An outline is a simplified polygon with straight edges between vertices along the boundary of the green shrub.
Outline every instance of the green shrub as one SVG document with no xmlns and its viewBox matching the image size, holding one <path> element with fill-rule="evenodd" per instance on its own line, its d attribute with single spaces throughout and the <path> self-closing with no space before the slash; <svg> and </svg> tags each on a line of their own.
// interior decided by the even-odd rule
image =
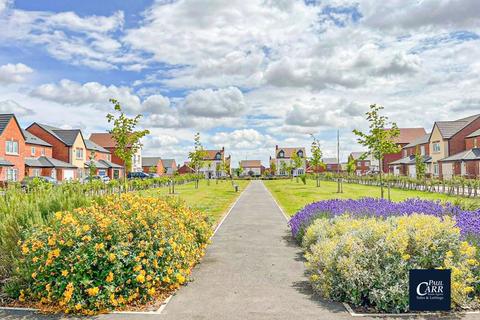
<svg viewBox="0 0 480 320">
<path fill-rule="evenodd" d="M 10 294 L 22 301 L 35 302 L 40 309 L 89 314 L 107 311 L 133 303 L 143 303 L 153 298 L 156 294 L 174 289 L 186 281 L 192 268 L 202 256 L 211 233 L 211 226 L 201 212 L 192 210 L 177 201 L 142 197 L 131 194 L 125 194 L 118 197 L 113 196 L 106 199 L 104 204 L 95 204 L 89 207 L 56 214 L 50 225 L 32 229 L 27 232 L 26 239 L 21 245 L 22 256 L 19 262 L 16 274 L 15 285 L 9 284 Z"/>
<path fill-rule="evenodd" d="M 306 230 L 303 243 L 306 248 L 307 267 L 314 290 L 326 298 L 350 303 L 356 306 L 365 306 L 377 311 L 396 312 L 404 312 L 408 310 L 408 270 L 415 269 L 445 268 L 452 270 L 452 307 L 457 308 L 477 307 L 479 302 L 475 292 L 475 287 L 480 280 L 479 273 L 479 263 L 476 253 L 476 248 L 461 239 L 459 230 L 455 225 L 455 221 L 447 216 L 443 219 L 432 216 L 415 214 L 411 216 L 393 217 L 385 219 L 371 218 L 360 218 L 356 219 L 346 216 L 341 216 L 332 220 L 318 219 Z"/>
</svg>

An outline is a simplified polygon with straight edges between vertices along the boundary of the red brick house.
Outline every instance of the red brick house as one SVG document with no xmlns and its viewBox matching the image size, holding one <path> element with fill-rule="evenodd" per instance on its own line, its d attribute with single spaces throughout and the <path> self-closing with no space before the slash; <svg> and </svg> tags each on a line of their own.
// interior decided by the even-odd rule
<svg viewBox="0 0 480 320">
<path fill-rule="evenodd" d="M 24 161 L 25 147 L 25 137 L 21 128 L 14 114 L 0 114 L 0 182 L 13 181 L 22 181 L 25 175 L 25 165 Z"/>
<path fill-rule="evenodd" d="M 111 153 L 111 162 L 119 165 L 123 167 L 125 166 L 124 161 L 117 156 L 115 152 L 117 148 L 116 142 L 113 137 L 110 133 L 92 133 L 89 140 L 95 143 L 103 148 L 107 150 Z M 143 171 L 142 165 L 142 161 L 141 150 L 138 150 L 138 152 L 132 156 L 132 168 L 130 168 L 130 171 L 135 172 L 139 172 Z"/>
<path fill-rule="evenodd" d="M 239 166 L 243 169 L 242 176 L 253 176 L 258 177 L 262 175 L 264 170 L 260 160 L 241 160 Z"/>
<path fill-rule="evenodd" d="M 325 171 L 328 172 L 336 172 L 341 171 L 341 167 L 340 166 L 337 158 L 324 158 L 322 160 L 325 165 Z"/>
<path fill-rule="evenodd" d="M 348 161 L 354 161 L 355 163 L 355 174 L 358 175 L 364 175 L 368 174 L 377 173 L 379 172 L 379 161 L 373 158 L 373 156 L 369 155 L 364 156 L 366 152 L 351 152 L 348 158 Z"/>
<path fill-rule="evenodd" d="M 142 166 L 143 172 L 150 174 L 152 173 L 156 174 L 160 176 L 164 175 L 166 172 L 161 158 L 159 157 L 142 157 Z"/>
<path fill-rule="evenodd" d="M 411 177 L 416 177 L 416 163 L 415 156 L 417 152 L 423 157 L 423 161 L 427 164 L 427 168 L 428 170 L 428 165 L 431 161 L 430 153 L 429 140 L 430 134 L 426 134 L 421 137 L 416 139 L 402 148 L 402 158 L 393 162 L 389 163 L 389 172 L 390 172 L 396 175 L 407 175 Z M 429 174 L 427 169 L 427 174 Z"/>
<path fill-rule="evenodd" d="M 89 171 L 90 163 L 93 154 L 93 159 L 96 170 L 96 175 L 103 176 L 107 176 L 111 179 L 118 179 L 123 177 L 123 166 L 111 162 L 112 155 L 109 151 L 93 142 L 93 141 L 86 139 L 85 143 L 87 150 L 87 160 L 85 163 L 85 170 Z"/>
<path fill-rule="evenodd" d="M 181 174 L 190 174 L 195 173 L 195 170 L 189 166 L 189 162 L 185 162 L 182 166 L 178 168 L 178 173 Z"/>
<path fill-rule="evenodd" d="M 426 135 L 426 132 L 424 128 L 399 128 L 401 134 L 395 139 L 395 143 L 402 148 L 417 139 L 422 137 Z M 384 173 L 389 173 L 389 163 L 402 159 L 402 150 L 397 153 L 389 154 L 384 155 L 384 158 L 382 164 L 382 169 Z"/>
<path fill-rule="evenodd" d="M 53 150 L 52 145 L 29 132 L 25 130 L 23 132 L 26 139 L 25 142 L 25 151 L 24 155 L 25 167 L 25 175 L 31 177 L 40 176 L 49 177 L 60 180 L 65 176 L 64 171 L 67 170 L 76 170 L 76 167 L 68 163 L 52 158 Z"/>
<path fill-rule="evenodd" d="M 467 150 L 480 147 L 480 129 L 474 132 L 466 137 L 465 142 L 465 149 Z"/>
<path fill-rule="evenodd" d="M 26 130 L 27 131 L 44 141 L 52 145 L 52 158 L 70 164 L 72 168 L 63 168 L 63 170 L 57 172 L 56 179 L 60 181 L 64 180 L 81 179 L 86 176 L 85 164 L 87 160 L 86 155 L 86 145 L 81 130 L 77 129 L 63 129 L 35 122 L 29 126 Z"/>
</svg>

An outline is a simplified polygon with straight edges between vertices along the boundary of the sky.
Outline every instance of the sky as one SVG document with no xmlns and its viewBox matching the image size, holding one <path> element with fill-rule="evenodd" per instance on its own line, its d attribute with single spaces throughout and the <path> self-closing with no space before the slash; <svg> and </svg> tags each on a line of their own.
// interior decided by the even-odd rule
<svg viewBox="0 0 480 320">
<path fill-rule="evenodd" d="M 129 115 L 143 114 L 140 127 L 150 129 L 150 135 L 144 139 L 144 155 L 174 158 L 182 164 L 192 147 L 195 132 L 200 132 L 203 145 L 208 149 L 225 147 L 235 166 L 241 159 L 260 159 L 268 167 L 268 158 L 274 155 L 275 145 L 310 149 L 312 133 L 319 139 L 325 157 L 336 156 L 336 132 L 340 131 L 341 159 L 345 160 L 350 152 L 362 150 L 352 132 L 354 128 L 365 130 L 368 126 L 364 114 L 373 103 L 385 106 L 384 113 L 400 127 L 423 127 L 430 132 L 434 121 L 451 120 L 480 113 L 480 0 L 392 0 L 388 1 L 310 0 L 215 0 L 155 1 L 151 0 L 67 1 L 45 0 L 0 0 L 0 113 L 14 112 L 24 127 L 35 121 L 65 128 L 81 128 L 85 135 L 110 129 L 105 117 L 112 109 L 109 98 L 117 98 Z"/>
</svg>

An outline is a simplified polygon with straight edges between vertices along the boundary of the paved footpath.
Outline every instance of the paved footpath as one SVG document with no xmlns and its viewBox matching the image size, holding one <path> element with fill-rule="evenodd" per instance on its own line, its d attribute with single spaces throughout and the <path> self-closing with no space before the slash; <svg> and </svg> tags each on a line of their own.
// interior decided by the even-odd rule
<svg viewBox="0 0 480 320">
<path fill-rule="evenodd" d="M 176 293 L 160 314 L 140 315 L 111 314 L 97 317 L 101 319 L 156 319 L 160 320 L 211 319 L 352 319 L 341 304 L 322 300 L 313 294 L 304 275 L 304 267 L 300 248 L 292 241 L 286 223 L 286 219 L 261 181 L 253 181 L 243 193 L 215 235 L 202 261 L 194 270 L 193 275 L 194 281 L 183 287 Z M 59 316 L 42 316 L 27 312 L 10 312 L 0 311 L 0 319 L 64 319 Z"/>
</svg>

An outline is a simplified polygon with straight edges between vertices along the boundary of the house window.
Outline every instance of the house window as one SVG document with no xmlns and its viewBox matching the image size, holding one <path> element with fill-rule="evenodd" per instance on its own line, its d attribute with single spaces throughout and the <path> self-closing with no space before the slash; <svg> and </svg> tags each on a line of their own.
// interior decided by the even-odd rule
<svg viewBox="0 0 480 320">
<path fill-rule="evenodd" d="M 439 167 L 438 163 L 435 163 L 434 166 L 434 175 L 438 175 L 439 173 Z"/>
<path fill-rule="evenodd" d="M 216 153 L 215 158 L 215 160 L 221 160 L 221 153 L 217 152 L 219 153 Z"/>
<path fill-rule="evenodd" d="M 477 145 L 478 138 L 474 138 L 473 141 L 473 147 L 475 148 L 479 147 Z"/>
<path fill-rule="evenodd" d="M 107 160 L 110 161 L 111 161 L 111 156 L 109 153 L 107 156 Z"/>
<path fill-rule="evenodd" d="M 11 141 L 6 141 L 6 154 L 17 155 L 18 155 L 18 141 L 9 140 Z"/>
<path fill-rule="evenodd" d="M 425 155 L 425 146 L 422 146 L 421 145 L 420 150 L 421 155 Z"/>
<path fill-rule="evenodd" d="M 362 161 L 357 161 L 357 166 L 360 167 L 362 163 L 360 162 Z"/>
<path fill-rule="evenodd" d="M 45 156 L 45 148 L 42 148 L 41 151 L 41 156 Z"/>
<path fill-rule="evenodd" d="M 286 171 L 282 169 L 279 170 L 280 175 L 286 175 Z"/>
<path fill-rule="evenodd" d="M 439 153 L 441 149 L 440 144 L 440 142 L 434 142 L 433 145 L 433 152 L 435 153 Z"/>
<path fill-rule="evenodd" d="M 303 158 L 304 155 L 302 150 L 299 150 L 297 153 L 298 157 Z"/>
<path fill-rule="evenodd" d="M 34 156 L 35 156 L 36 151 L 35 148 L 36 147 L 31 147 L 31 155 Z"/>
<path fill-rule="evenodd" d="M 7 181 L 17 181 L 18 179 L 18 169 L 12 168 L 8 168 L 7 171 Z"/>
<path fill-rule="evenodd" d="M 278 155 L 279 158 L 284 158 L 285 156 L 285 154 L 283 150 L 279 152 Z"/>
<path fill-rule="evenodd" d="M 33 176 L 36 177 L 40 176 L 40 169 L 38 168 L 34 168 L 33 171 Z"/>
<path fill-rule="evenodd" d="M 304 174 L 304 173 L 303 169 L 297 169 L 297 174 L 300 175 Z"/>
<path fill-rule="evenodd" d="M 83 149 L 81 148 L 76 148 L 76 159 L 81 160 L 83 159 Z"/>
<path fill-rule="evenodd" d="M 104 169 L 99 169 L 98 171 L 98 175 L 101 176 L 106 176 L 106 170 Z"/>
</svg>

